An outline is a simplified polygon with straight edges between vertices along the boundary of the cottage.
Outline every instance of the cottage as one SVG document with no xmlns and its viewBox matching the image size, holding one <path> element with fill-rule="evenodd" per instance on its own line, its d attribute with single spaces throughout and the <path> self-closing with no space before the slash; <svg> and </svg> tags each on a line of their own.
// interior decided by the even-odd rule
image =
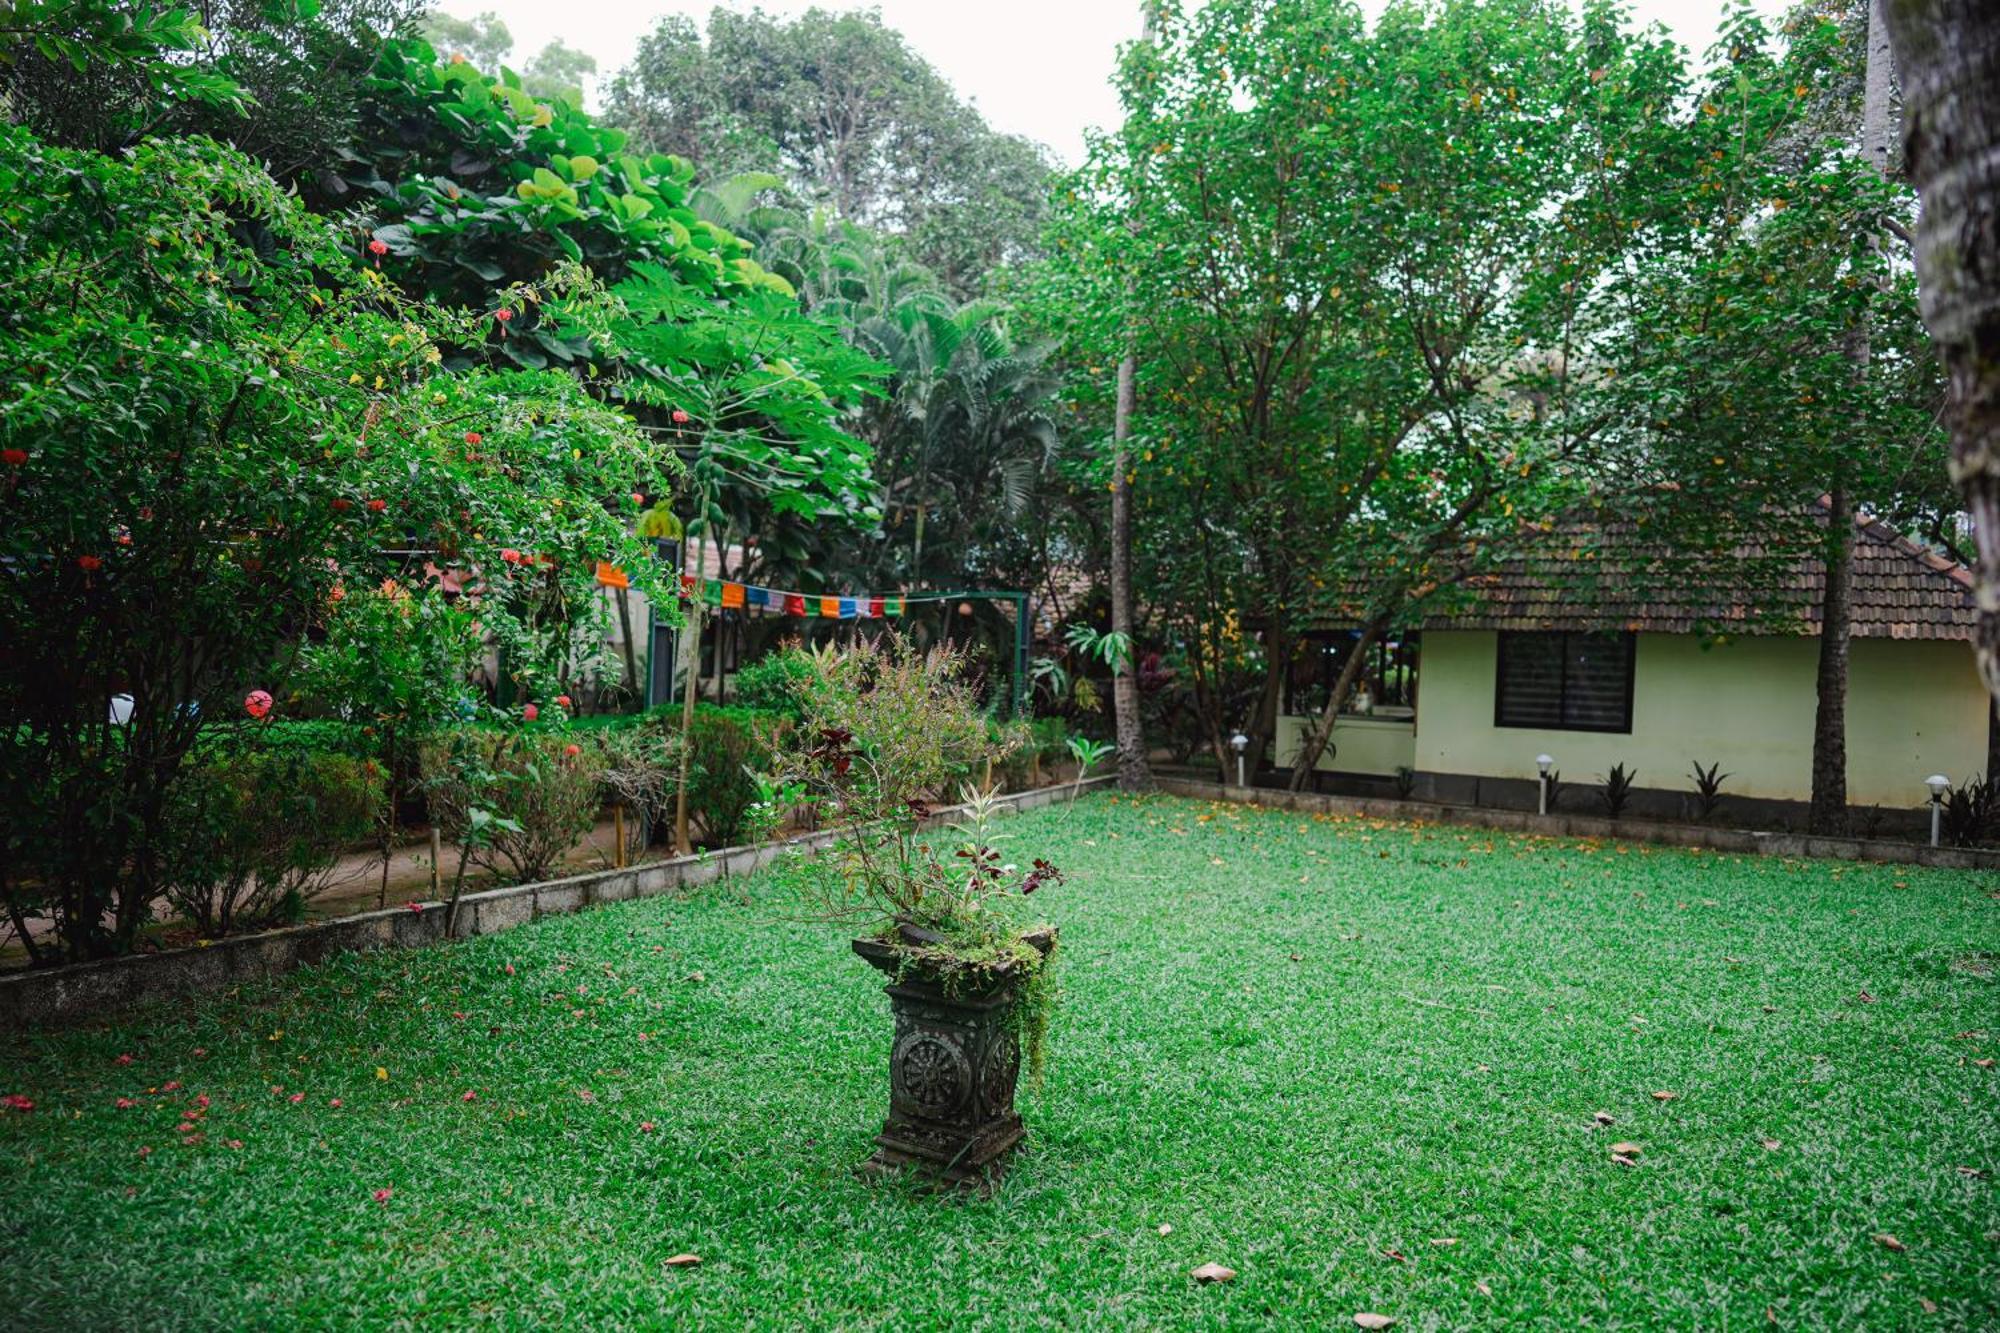
<svg viewBox="0 0 2000 1333">
<path fill-rule="evenodd" d="M 1738 807 L 1782 818 L 1809 800 L 1816 703 L 1818 561 L 1801 561 L 1789 591 L 1812 608 L 1792 633 L 1747 631 L 1718 637 L 1700 631 L 1715 624 L 1716 588 L 1695 597 L 1638 600 L 1612 580 L 1600 586 L 1562 577 L 1560 560 L 1515 561 L 1481 583 L 1472 606 L 1428 621 L 1420 632 L 1375 645 L 1354 704 L 1340 720 L 1315 778 L 1331 786 L 1378 784 L 1397 775 L 1421 798 L 1529 807 L 1535 800 L 1538 755 L 1549 755 L 1565 784 L 1594 784 L 1617 763 L 1637 772 L 1637 811 L 1672 814 L 1684 803 L 1694 765 L 1719 764 Z M 1924 778 L 1938 772 L 1959 781 L 1988 770 L 1990 704 L 1968 644 L 1975 616 L 1970 572 L 1865 516 L 1856 520 L 1847 734 L 1849 799 L 1854 806 L 1905 809 L 1925 802 Z M 1281 767 L 1293 761 L 1308 716 L 1320 707 L 1356 636 L 1343 627 L 1323 632 L 1293 674 L 1274 756 Z"/>
</svg>

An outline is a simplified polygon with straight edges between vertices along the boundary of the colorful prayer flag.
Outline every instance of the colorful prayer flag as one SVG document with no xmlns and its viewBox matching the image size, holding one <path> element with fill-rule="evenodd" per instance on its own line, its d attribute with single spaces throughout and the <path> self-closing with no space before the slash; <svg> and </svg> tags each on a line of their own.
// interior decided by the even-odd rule
<svg viewBox="0 0 2000 1333">
<path fill-rule="evenodd" d="M 720 605 L 725 609 L 745 607 L 746 602 L 746 590 L 744 584 L 733 582 L 724 582 L 722 589 Z"/>
</svg>

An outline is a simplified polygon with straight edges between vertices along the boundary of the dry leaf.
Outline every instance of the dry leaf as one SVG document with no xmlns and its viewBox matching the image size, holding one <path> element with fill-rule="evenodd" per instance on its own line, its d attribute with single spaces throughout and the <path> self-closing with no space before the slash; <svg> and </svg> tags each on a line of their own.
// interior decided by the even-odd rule
<svg viewBox="0 0 2000 1333">
<path fill-rule="evenodd" d="M 1429 1243 L 1434 1246 L 1441 1247 L 1456 1246 L 1459 1242 L 1459 1238 L 1455 1237 L 1440 1237 L 1432 1238 Z"/>
<path fill-rule="evenodd" d="M 1981 1068 L 1992 1068 L 1996 1061 L 1992 1058 L 1975 1059 L 1972 1063 Z"/>
<path fill-rule="evenodd" d="M 1192 1277 L 1199 1283 L 1220 1283 L 1230 1281 L 1237 1275 L 1236 1270 L 1211 1262 L 1192 1270 Z"/>
<path fill-rule="evenodd" d="M 1625 1141 L 1611 1145 L 1610 1152 L 1615 1156 L 1637 1157 L 1643 1152 L 1642 1144 Z"/>
<path fill-rule="evenodd" d="M 1608 1126 L 1615 1123 L 1615 1118 L 1607 1112 L 1603 1111 L 1596 1111 L 1593 1116 L 1594 1121 L 1601 1126 Z"/>
<path fill-rule="evenodd" d="M 1955 1168 L 1958 1173 L 1969 1178 L 1983 1178 L 1988 1174 L 1983 1168 L 1961 1165 Z"/>
<path fill-rule="evenodd" d="M 681 1253 L 668 1258 L 664 1262 L 667 1267 L 691 1267 L 698 1266 L 702 1261 L 701 1256 L 691 1253 Z"/>
<path fill-rule="evenodd" d="M 1654 1091 L 1651 1096 L 1657 1101 L 1664 1102 L 1675 1100 L 1678 1094 L 1670 1091 Z"/>
<path fill-rule="evenodd" d="M 1389 1259 L 1401 1263 L 1408 1263 L 1408 1257 L 1394 1247 L 1384 1249 L 1383 1254 Z"/>
<path fill-rule="evenodd" d="M 1614 1153 L 1611 1156 L 1611 1162 L 1622 1166 L 1631 1167 L 1637 1166 L 1637 1162 L 1635 1158 L 1625 1155 Z"/>
<path fill-rule="evenodd" d="M 1772 1138 L 1765 1138 L 1761 1140 L 1763 1148 L 1774 1151 L 1777 1150 L 1782 1146 L 1780 1141 Z"/>
<path fill-rule="evenodd" d="M 1927 1314 L 1936 1314 L 1939 1308 L 1936 1303 L 1929 1299 L 1924 1297 L 1919 1297 L 1920 1308 Z"/>
<path fill-rule="evenodd" d="M 1872 1238 L 1885 1248 L 1898 1253 L 1905 1252 L 1906 1246 L 1893 1235 L 1888 1233 L 1878 1233 Z"/>
<path fill-rule="evenodd" d="M 1489 1286 L 1483 1281 L 1475 1282 L 1475 1288 L 1478 1293 L 1484 1296 L 1489 1296 L 1492 1294 Z"/>
<path fill-rule="evenodd" d="M 1871 1004 L 1876 1002 L 1876 998 L 1869 992 L 1865 988 L 1856 996 L 1861 1003 L 1867 1003 Z"/>
<path fill-rule="evenodd" d="M 1357 1312 L 1354 1317 L 1355 1324 L 1362 1329 L 1373 1330 L 1383 1330 L 1393 1327 L 1398 1321 L 1393 1317 L 1371 1312 Z"/>
<path fill-rule="evenodd" d="M 1164 1222 L 1158 1225 L 1157 1231 L 1160 1236 L 1168 1236 L 1172 1231 L 1172 1225 Z"/>
</svg>

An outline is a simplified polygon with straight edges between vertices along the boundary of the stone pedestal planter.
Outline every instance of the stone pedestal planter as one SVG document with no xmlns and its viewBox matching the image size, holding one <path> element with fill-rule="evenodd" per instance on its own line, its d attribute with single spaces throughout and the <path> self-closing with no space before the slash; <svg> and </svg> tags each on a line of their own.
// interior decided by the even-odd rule
<svg viewBox="0 0 2000 1333">
<path fill-rule="evenodd" d="M 1019 976 L 1005 967 L 957 974 L 947 988 L 936 972 L 892 943 L 862 938 L 853 942 L 854 952 L 891 978 L 886 988 L 896 1025 L 890 1060 L 890 1109 L 874 1153 L 862 1169 L 881 1174 L 915 1166 L 950 1184 L 992 1185 L 1003 1173 L 1007 1156 L 1023 1135 L 1023 1124 L 1013 1104 L 1022 1056 L 1013 1019 Z M 1045 956 L 1056 946 L 1054 930 L 1031 933 L 1023 938 Z"/>
</svg>

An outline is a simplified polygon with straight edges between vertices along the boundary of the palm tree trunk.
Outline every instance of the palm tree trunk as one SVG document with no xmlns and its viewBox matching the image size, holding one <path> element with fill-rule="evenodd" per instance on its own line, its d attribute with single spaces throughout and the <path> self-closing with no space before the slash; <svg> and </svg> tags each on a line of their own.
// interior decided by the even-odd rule
<svg viewBox="0 0 2000 1333">
<path fill-rule="evenodd" d="M 2000 6 L 1993 0 L 1884 0 L 1885 16 L 1904 90 L 1905 165 L 1924 205 L 1915 243 L 1923 316 L 1949 379 L 1947 414 L 1952 441 L 1953 472 L 1965 494 L 1977 546 L 1976 592 L 1980 613 L 1974 648 L 1989 689 L 2000 697 Z"/>
</svg>

